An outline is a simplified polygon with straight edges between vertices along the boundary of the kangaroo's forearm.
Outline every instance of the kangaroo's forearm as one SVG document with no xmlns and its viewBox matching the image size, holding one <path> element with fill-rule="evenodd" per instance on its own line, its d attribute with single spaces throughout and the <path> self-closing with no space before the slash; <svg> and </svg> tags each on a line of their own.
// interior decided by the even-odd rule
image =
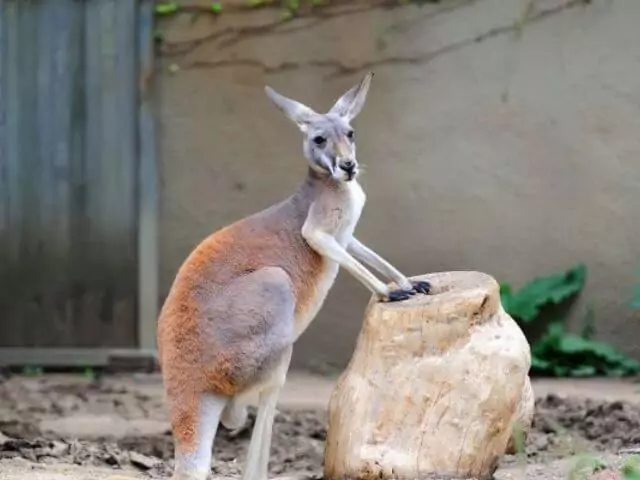
<svg viewBox="0 0 640 480">
<path fill-rule="evenodd" d="M 379 255 L 354 237 L 353 236 L 347 247 L 347 251 L 351 252 L 353 256 L 372 267 L 373 269 L 397 283 L 400 288 L 407 289 L 411 289 L 412 285 L 405 275 L 403 275 L 400 271 Z"/>
<path fill-rule="evenodd" d="M 382 296 L 387 295 L 389 291 L 388 287 L 348 253 L 332 236 L 323 232 L 315 231 L 309 232 L 303 230 L 303 236 L 310 246 L 321 255 L 334 261 L 351 273 L 352 275 L 374 293 Z"/>
</svg>

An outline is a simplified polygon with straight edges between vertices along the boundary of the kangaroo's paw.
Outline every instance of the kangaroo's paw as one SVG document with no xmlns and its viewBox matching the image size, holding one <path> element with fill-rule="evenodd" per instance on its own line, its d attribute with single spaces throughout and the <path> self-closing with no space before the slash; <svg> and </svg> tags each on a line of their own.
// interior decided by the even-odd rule
<svg viewBox="0 0 640 480">
<path fill-rule="evenodd" d="M 432 286 L 429 282 L 425 281 L 412 281 L 413 289 L 414 291 L 418 293 L 429 294 L 432 288 Z"/>
<path fill-rule="evenodd" d="M 393 302 L 400 301 L 408 299 L 416 293 L 412 290 L 395 289 L 389 292 L 385 300 L 387 302 Z"/>
</svg>

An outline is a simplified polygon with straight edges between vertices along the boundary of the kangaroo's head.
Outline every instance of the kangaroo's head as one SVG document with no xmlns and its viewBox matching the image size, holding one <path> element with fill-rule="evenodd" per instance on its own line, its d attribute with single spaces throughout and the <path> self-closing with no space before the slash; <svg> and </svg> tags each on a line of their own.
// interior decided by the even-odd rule
<svg viewBox="0 0 640 480">
<path fill-rule="evenodd" d="M 303 151 L 312 168 L 317 172 L 323 175 L 329 176 L 339 181 L 350 181 L 357 177 L 359 172 L 356 157 L 355 135 L 350 123 L 360 112 L 364 104 L 373 73 L 368 73 L 359 84 L 351 88 L 340 98 L 336 102 L 328 112 L 324 114 L 317 113 L 307 106 L 297 101 L 284 97 L 269 87 L 265 87 L 266 93 L 281 111 L 298 126 L 304 136 L 303 145 Z"/>
</svg>

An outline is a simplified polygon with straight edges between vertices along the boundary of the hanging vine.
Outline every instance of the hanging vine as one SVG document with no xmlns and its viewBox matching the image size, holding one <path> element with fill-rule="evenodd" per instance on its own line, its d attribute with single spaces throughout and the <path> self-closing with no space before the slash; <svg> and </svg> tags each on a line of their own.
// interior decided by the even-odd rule
<svg viewBox="0 0 640 480">
<path fill-rule="evenodd" d="M 301 2 L 301 0 L 247 0 L 246 5 L 242 6 L 234 5 L 233 7 L 223 8 L 223 2 L 212 2 L 207 5 L 182 5 L 178 2 L 165 2 L 159 1 L 156 3 L 155 10 L 156 15 L 165 16 L 180 13 L 196 13 L 216 15 L 228 10 L 235 11 L 268 7 L 282 9 L 283 16 L 288 17 L 293 17 L 305 7 L 312 9 L 318 7 L 328 5 L 331 0 L 308 0 Z M 394 3 L 398 5 L 409 4 L 415 4 L 419 5 L 428 4 L 439 4 L 445 0 L 394 0 L 391 2 L 384 2 L 389 4 Z"/>
</svg>

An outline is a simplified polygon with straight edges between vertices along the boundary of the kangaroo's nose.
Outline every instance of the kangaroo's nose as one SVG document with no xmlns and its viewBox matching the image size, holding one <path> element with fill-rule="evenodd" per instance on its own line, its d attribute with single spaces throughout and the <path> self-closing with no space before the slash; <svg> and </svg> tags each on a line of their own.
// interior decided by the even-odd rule
<svg viewBox="0 0 640 480">
<path fill-rule="evenodd" d="M 352 160 L 346 160 L 341 163 L 341 168 L 346 171 L 348 172 L 353 170 L 355 166 L 355 162 Z"/>
</svg>

